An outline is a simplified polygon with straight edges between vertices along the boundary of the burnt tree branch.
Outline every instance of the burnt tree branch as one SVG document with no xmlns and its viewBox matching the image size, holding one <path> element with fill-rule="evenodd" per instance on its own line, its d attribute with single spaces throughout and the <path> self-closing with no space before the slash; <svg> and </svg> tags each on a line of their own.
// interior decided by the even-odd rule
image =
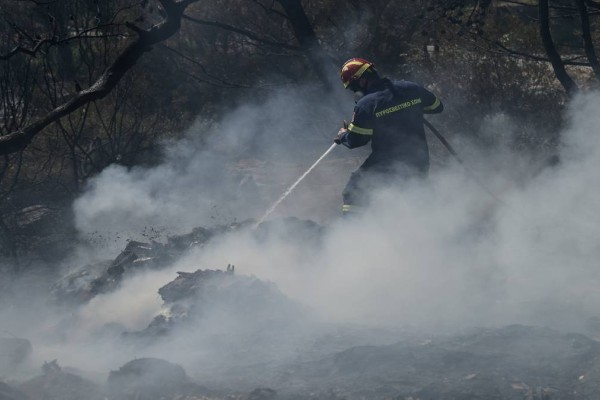
<svg viewBox="0 0 600 400">
<path fill-rule="evenodd" d="M 215 21 L 208 21 L 195 18 L 187 15 L 183 15 L 182 18 L 190 21 L 200 25 L 211 26 L 219 28 L 233 32 L 239 34 L 248 38 L 253 41 L 267 45 L 276 47 L 280 47 L 289 50 L 300 50 L 297 46 L 290 45 L 285 43 L 277 42 L 262 38 L 255 34 L 249 31 L 242 29 L 223 23 Z"/>
<path fill-rule="evenodd" d="M 6 53 L 0 55 L 0 60 L 7 60 L 18 54 L 25 54 L 31 56 L 36 56 L 39 51 L 41 50 L 44 45 L 55 46 L 82 39 L 95 39 L 93 40 L 103 39 L 111 37 L 120 37 L 120 34 L 106 34 L 98 35 L 92 33 L 99 29 L 107 27 L 111 25 L 99 25 L 92 28 L 86 29 L 79 32 L 75 35 L 60 39 L 55 36 L 43 39 L 35 40 L 35 44 L 31 49 L 21 45 L 16 46 Z"/>
<path fill-rule="evenodd" d="M 60 105 L 25 127 L 19 130 L 0 137 L 0 155 L 8 154 L 20 151 L 26 148 L 34 137 L 46 127 L 90 102 L 104 98 L 117 85 L 120 80 L 137 62 L 146 52 L 151 50 L 152 46 L 169 38 L 180 29 L 183 12 L 188 5 L 199 0 L 184 0 L 177 2 L 170 0 L 159 0 L 166 14 L 164 20 L 148 30 L 136 29 L 137 37 L 123 49 L 113 62 L 105 70 L 95 83 L 88 88 L 79 92 L 67 102 Z"/>
<path fill-rule="evenodd" d="M 39 40 L 34 47 L 30 49 L 20 45 L 15 47 L 9 52 L 4 54 L 0 54 L 0 60 L 6 60 L 16 55 L 16 54 L 23 53 L 28 55 L 33 56 L 39 51 L 44 44 L 51 43 L 56 43 L 56 38 L 52 38 L 48 39 Z"/>
<path fill-rule="evenodd" d="M 578 91 L 578 87 L 574 80 L 569 76 L 565 68 L 565 66 L 556 48 L 550 31 L 549 14 L 549 0 L 539 0 L 540 35 L 546 52 L 553 68 L 555 75 L 568 94 L 571 95 Z"/>
<path fill-rule="evenodd" d="M 205 66 L 203 64 L 192 58 L 175 49 L 163 44 L 160 44 L 160 47 L 165 49 L 173 53 L 179 57 L 189 62 L 198 67 L 201 71 L 206 77 L 210 78 L 210 80 L 204 80 L 196 76 L 185 71 L 181 71 L 186 75 L 199 82 L 209 84 L 213 86 L 228 88 L 251 88 L 248 86 L 232 83 L 228 80 L 222 79 L 209 73 Z"/>
<path fill-rule="evenodd" d="M 542 62 L 550 62 L 549 58 L 539 55 L 513 49 L 501 43 L 500 41 L 483 36 L 476 32 L 468 31 L 466 32 L 471 36 L 476 47 L 485 52 L 523 60 Z M 573 57 L 562 59 L 563 65 L 577 66 L 590 67 L 589 62 L 577 61 L 584 56 L 573 56 Z M 487 47 L 481 46 L 477 44 L 478 39 L 484 42 L 489 46 Z"/>
<path fill-rule="evenodd" d="M 590 27 L 590 23 L 589 19 L 588 10 L 584 0 L 575 0 L 580 13 L 581 24 L 582 28 L 582 37 L 586 56 L 591 66 L 596 78 L 600 80 L 600 64 L 597 57 L 592 39 Z"/>
<path fill-rule="evenodd" d="M 332 65 L 332 60 L 325 52 L 322 48 L 308 17 L 300 0 L 276 0 L 283 9 L 288 20 L 292 27 L 294 34 L 302 49 L 305 53 L 310 63 L 313 70 L 325 88 L 330 88 L 330 81 L 329 79 L 330 73 L 329 69 Z"/>
<path fill-rule="evenodd" d="M 589 7 L 597 9 L 600 9 L 600 2 L 599 2 L 592 0 L 585 0 L 585 2 Z"/>
</svg>

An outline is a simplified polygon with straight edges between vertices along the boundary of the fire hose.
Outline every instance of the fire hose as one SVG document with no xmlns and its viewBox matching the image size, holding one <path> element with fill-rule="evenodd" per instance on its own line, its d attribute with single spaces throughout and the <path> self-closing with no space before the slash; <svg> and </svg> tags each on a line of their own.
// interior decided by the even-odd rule
<svg viewBox="0 0 600 400">
<path fill-rule="evenodd" d="M 425 119 L 423 119 L 424 124 L 436 137 L 454 158 L 463 168 L 467 176 L 470 178 L 496 201 L 502 204 L 502 200 L 495 195 L 486 185 L 482 183 L 476 175 L 468 168 L 460 157 L 450 144 L 445 138 L 430 122 Z"/>
</svg>

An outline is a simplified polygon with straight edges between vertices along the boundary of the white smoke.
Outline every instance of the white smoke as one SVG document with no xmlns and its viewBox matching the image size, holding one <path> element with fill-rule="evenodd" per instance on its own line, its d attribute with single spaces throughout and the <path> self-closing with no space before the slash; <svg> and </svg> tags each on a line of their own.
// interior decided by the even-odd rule
<svg viewBox="0 0 600 400">
<path fill-rule="evenodd" d="M 195 256 L 202 264 L 236 263 L 240 269 L 276 281 L 287 294 L 311 306 L 327 317 L 342 321 L 415 326 L 432 329 L 517 323 L 541 324 L 568 329 L 581 329 L 586 320 L 595 316 L 600 299 L 594 290 L 600 277 L 595 265 L 600 253 L 596 240 L 600 224 L 597 208 L 600 193 L 595 184 L 600 163 L 600 144 L 595 131 L 599 121 L 592 108 L 598 94 L 590 94 L 575 99 L 569 110 L 571 124 L 563 133 L 560 165 L 543 169 L 509 152 L 509 146 L 498 146 L 494 158 L 467 160 L 468 174 L 456 164 L 434 173 L 426 186 L 413 184 L 398 188 L 383 181 L 372 206 L 362 217 L 330 224 L 324 237 L 322 248 L 316 250 L 302 243 L 277 240 L 256 243 L 246 237 L 234 237 Z M 493 198 L 482 186 L 495 193 Z"/>
<path fill-rule="evenodd" d="M 452 161 L 433 171 L 426 185 L 411 181 L 399 187 L 385 180 L 373 194 L 373 205 L 361 215 L 351 219 L 329 218 L 322 234 L 308 230 L 299 234 L 284 223 L 271 225 L 264 237 L 248 231 L 229 234 L 183 257 L 171 269 L 132 277 L 117 292 L 98 297 L 64 322 L 63 340 L 55 338 L 43 350 L 43 359 L 71 357 L 72 362 L 83 365 L 100 352 L 103 365 L 116 367 L 129 357 L 168 354 L 169 361 L 189 363 L 199 355 L 210 358 L 217 351 L 227 351 L 227 346 L 215 350 L 202 343 L 202 328 L 174 336 L 168 346 L 136 353 L 137 349 L 112 350 L 106 326 L 139 329 L 161 310 L 157 289 L 176 277 L 174 272 L 236 265 L 236 272 L 275 282 L 284 294 L 311 308 L 321 318 L 343 324 L 398 327 L 440 332 L 474 326 L 500 326 L 513 323 L 540 324 L 572 331 L 583 330 L 588 319 L 598 316 L 600 273 L 596 267 L 600 249 L 596 242 L 600 228 L 598 176 L 600 161 L 599 115 L 593 110 L 600 96 L 594 93 L 577 97 L 569 108 L 570 123 L 563 133 L 559 166 L 542 168 L 510 150 L 508 135 L 479 159 L 472 147 L 465 158 L 468 172 Z M 215 204 L 257 218 L 329 145 L 331 139 L 316 130 L 300 128 L 305 120 L 296 110 L 307 105 L 286 93 L 257 106 L 244 107 L 233 114 L 204 142 L 191 138 L 169 147 L 164 164 L 151 169 L 112 167 L 101 174 L 74 206 L 81 231 L 99 229 L 133 231 L 148 225 L 167 225 L 181 233 L 197 225 L 210 225 Z M 337 215 L 343 186 L 357 160 L 340 157 L 357 154 L 341 147 L 291 194 L 274 219 L 287 215 Z M 271 163 L 270 174 L 261 178 L 274 186 L 250 199 L 224 167 L 249 156 L 258 147 L 256 162 Z M 303 155 L 286 139 L 305 133 L 314 140 Z M 505 134 L 517 126 L 504 117 L 489 120 Z M 292 129 L 294 134 L 282 140 L 281 133 Z M 194 354 L 189 353 L 189 342 L 194 340 Z M 280 105 L 292 102 L 291 110 Z M 308 325 L 306 335 L 315 334 Z M 482 183 L 496 198 L 481 188 Z"/>
<path fill-rule="evenodd" d="M 282 90 L 255 104 L 240 106 L 225 119 L 217 123 L 197 122 L 179 142 L 168 144 L 165 149 L 164 162 L 153 168 L 138 167 L 129 169 L 115 164 L 91 180 L 88 189 L 74 204 L 77 228 L 85 234 L 109 235 L 118 231 L 121 238 L 127 238 L 150 227 L 173 233 L 183 233 L 195 227 L 254 217 L 265 210 L 269 202 L 278 195 L 284 186 L 298 175 L 305 159 L 316 156 L 330 145 L 338 124 L 331 119 L 335 116 L 324 114 L 328 110 L 326 100 L 318 107 L 306 88 L 294 91 Z"/>
</svg>

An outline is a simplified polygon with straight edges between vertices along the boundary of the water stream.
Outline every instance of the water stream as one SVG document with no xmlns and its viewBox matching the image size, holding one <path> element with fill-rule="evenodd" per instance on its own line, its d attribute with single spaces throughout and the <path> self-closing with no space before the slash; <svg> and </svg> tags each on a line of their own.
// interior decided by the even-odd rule
<svg viewBox="0 0 600 400">
<path fill-rule="evenodd" d="M 265 213 L 258 221 L 254 226 L 253 229 L 256 229 L 278 206 L 296 187 L 325 157 L 338 145 L 334 143 L 315 163 L 295 181 L 282 195 Z"/>
</svg>

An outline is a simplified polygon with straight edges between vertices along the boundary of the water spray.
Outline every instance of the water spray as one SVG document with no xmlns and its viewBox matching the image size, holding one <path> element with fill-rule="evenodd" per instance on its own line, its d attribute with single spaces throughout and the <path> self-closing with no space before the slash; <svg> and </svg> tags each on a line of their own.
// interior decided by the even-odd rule
<svg viewBox="0 0 600 400">
<path fill-rule="evenodd" d="M 330 148 L 305 171 L 281 196 L 265 213 L 258 221 L 253 227 L 253 229 L 256 229 L 279 205 L 296 187 L 331 151 L 338 145 L 334 142 Z"/>
</svg>

